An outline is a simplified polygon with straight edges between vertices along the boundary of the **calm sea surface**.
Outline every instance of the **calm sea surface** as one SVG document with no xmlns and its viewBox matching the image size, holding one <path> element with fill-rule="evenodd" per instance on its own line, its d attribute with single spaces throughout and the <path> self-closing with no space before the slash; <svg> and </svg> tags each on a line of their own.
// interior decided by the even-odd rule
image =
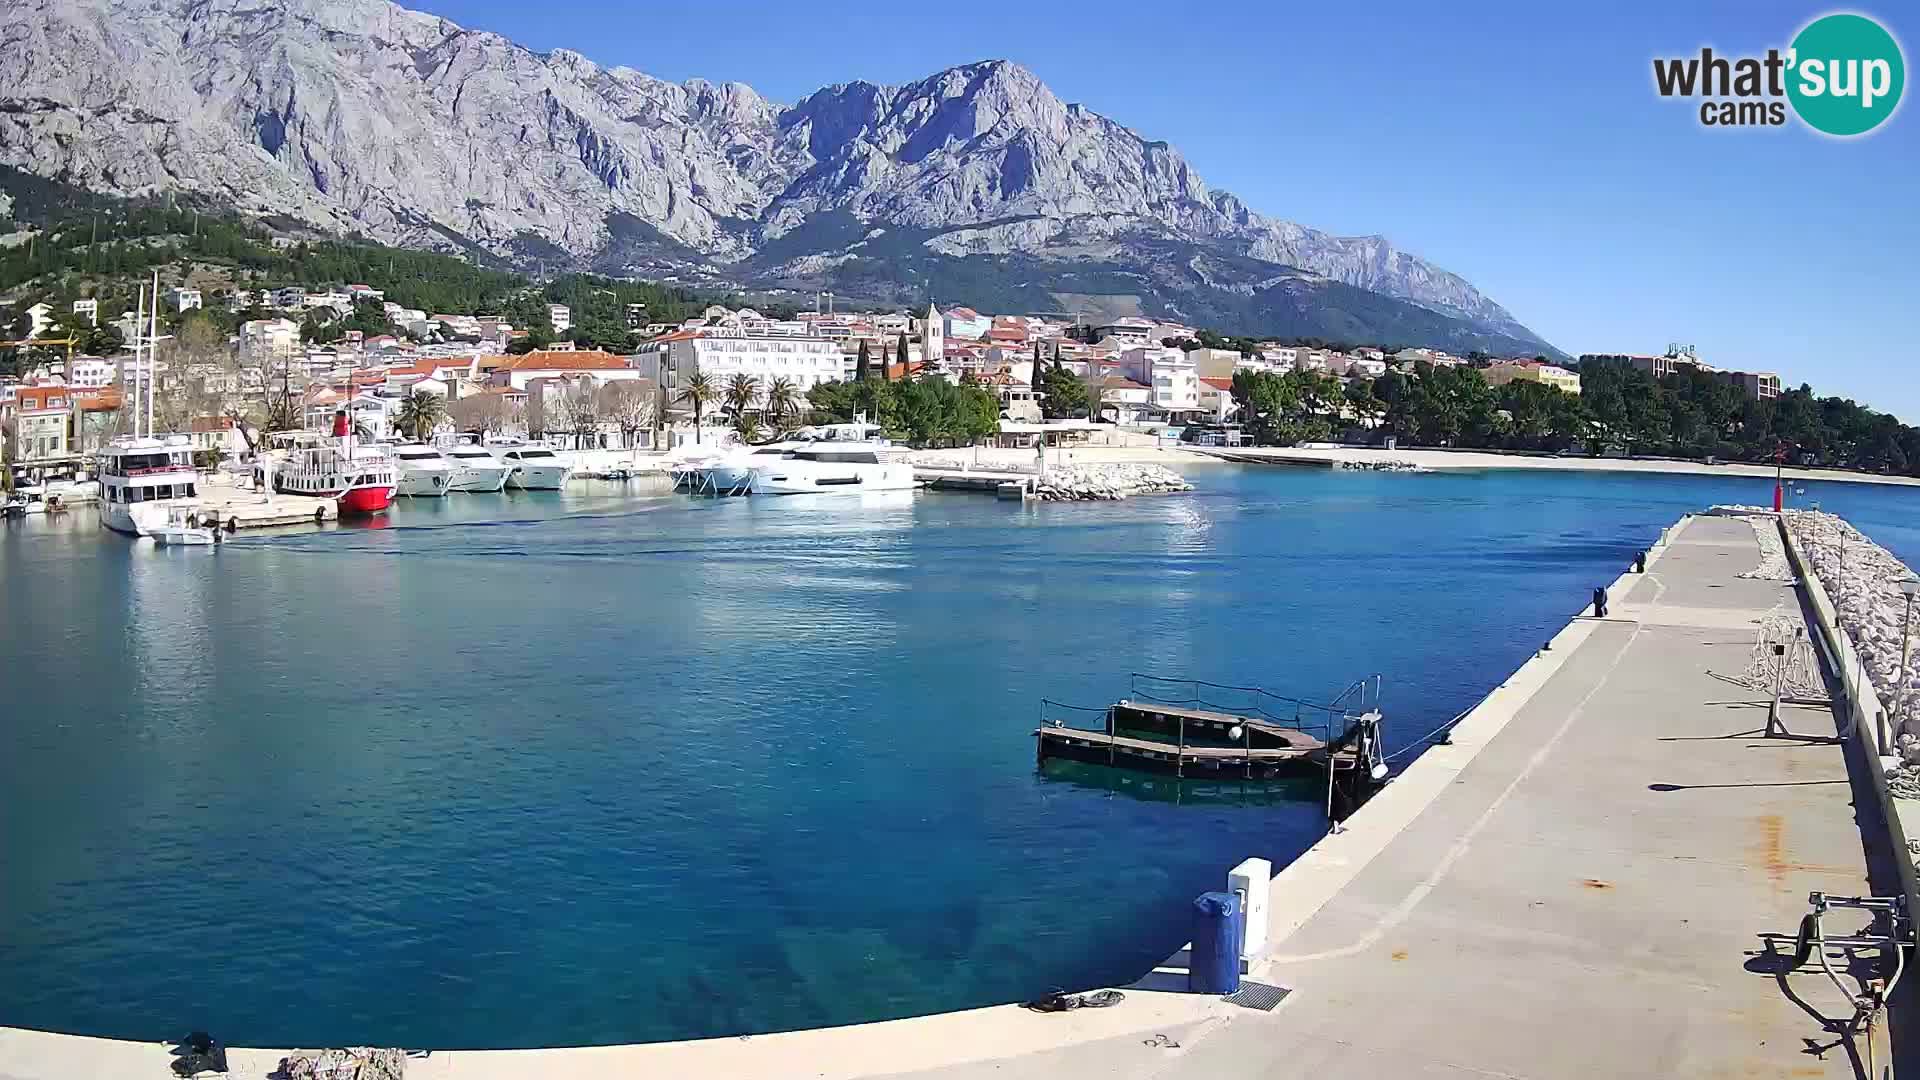
<svg viewBox="0 0 1920 1080">
<path fill-rule="evenodd" d="M 1682 512 L 1720 501 L 1766 502 L 1768 481 L 1530 472 L 1405 476 L 1213 467 L 1193 470 L 1197 493 L 1110 505 L 1024 506 L 976 496 L 699 501 L 638 488 L 452 498 L 400 506 L 378 526 L 239 540 L 221 549 L 157 549 L 98 530 L 90 511 L 0 528 L 0 1023 L 153 1040 L 202 1027 L 238 1045 L 524 1046 L 653 1040 L 843 1023 L 990 1003 L 1134 978 L 1186 940 L 1185 903 L 1246 855 L 1291 859 L 1324 830 L 1313 791 L 1149 781 L 1076 767 L 1036 775 L 1031 735 L 1041 697 L 1099 706 L 1125 694 L 1129 672 L 1176 673 L 1324 698 L 1365 673 L 1383 672 L 1391 749 L 1455 714 L 1497 683 Z M 1920 491 L 1833 483 L 1806 492 L 1912 562 L 1920 557 Z"/>
</svg>

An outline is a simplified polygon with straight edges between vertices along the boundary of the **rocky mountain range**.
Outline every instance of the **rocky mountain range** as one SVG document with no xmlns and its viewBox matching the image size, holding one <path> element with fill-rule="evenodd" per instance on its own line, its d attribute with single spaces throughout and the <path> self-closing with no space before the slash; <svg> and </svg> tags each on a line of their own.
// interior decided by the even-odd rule
<svg viewBox="0 0 1920 1080">
<path fill-rule="evenodd" d="M 567 49 L 538 54 L 500 36 L 376 0 L 11 0 L 0 42 L 0 162 L 94 190 L 131 195 L 181 191 L 327 230 L 557 266 L 900 302 L 970 303 L 982 309 L 1157 314 L 1233 331 L 1532 352 L 1552 349 L 1467 281 L 1374 237 L 1338 237 L 1252 211 L 1231 193 L 1211 189 L 1175 149 L 1057 96 L 1027 69 L 999 60 L 953 68 L 908 85 L 836 84 L 789 106 L 768 101 L 744 84 L 668 83 L 627 67 L 604 68 Z"/>
</svg>

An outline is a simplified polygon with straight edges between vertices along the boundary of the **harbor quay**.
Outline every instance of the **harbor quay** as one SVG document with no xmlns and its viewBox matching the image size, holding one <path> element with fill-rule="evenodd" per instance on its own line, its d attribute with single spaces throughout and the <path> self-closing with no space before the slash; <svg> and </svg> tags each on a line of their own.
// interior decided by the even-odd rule
<svg viewBox="0 0 1920 1080">
<path fill-rule="evenodd" d="M 1778 1076 L 1879 1076 L 1911 1055 L 1903 951 L 1911 936 L 1912 860 L 1886 776 L 1898 760 L 1874 689 L 1845 673 L 1852 647 L 1800 545 L 1775 517 L 1688 515 L 1481 701 L 1436 735 L 1389 751 L 1408 766 L 1267 884 L 1261 948 L 1245 956 L 1238 994 L 1191 993 L 1194 947 L 1179 951 L 1105 1007 L 1046 1013 L 1012 1004 L 894 1021 L 746 1037 L 585 1048 L 416 1052 L 404 1062 L 409 1077 L 793 1077 Z M 179 1047 L 0 1028 L 0 1079 L 163 1076 Z M 227 1049 L 229 1076 L 276 1076 L 289 1050 Z"/>
</svg>

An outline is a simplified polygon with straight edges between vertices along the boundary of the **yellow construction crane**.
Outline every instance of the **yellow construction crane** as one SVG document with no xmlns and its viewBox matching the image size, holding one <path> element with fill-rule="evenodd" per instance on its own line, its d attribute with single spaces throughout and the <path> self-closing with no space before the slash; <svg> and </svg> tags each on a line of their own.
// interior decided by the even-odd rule
<svg viewBox="0 0 1920 1080">
<path fill-rule="evenodd" d="M 19 347 L 62 345 L 66 346 L 66 358 L 69 363 L 73 360 L 73 352 L 76 341 L 70 337 L 61 339 L 43 338 L 35 338 L 5 341 L 0 341 L 0 349 Z"/>
</svg>

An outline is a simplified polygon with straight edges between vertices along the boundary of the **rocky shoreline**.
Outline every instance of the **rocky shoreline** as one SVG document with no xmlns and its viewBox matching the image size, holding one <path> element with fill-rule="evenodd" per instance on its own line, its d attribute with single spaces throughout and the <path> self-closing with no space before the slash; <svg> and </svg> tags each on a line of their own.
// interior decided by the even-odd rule
<svg viewBox="0 0 1920 1080">
<path fill-rule="evenodd" d="M 1109 463 L 1105 464 L 1073 464 L 1049 467 L 1033 484 L 1033 498 L 1044 501 L 1101 501 L 1120 500 L 1136 495 L 1193 491 L 1193 486 L 1173 470 L 1158 465 L 1144 464 Z"/>
<path fill-rule="evenodd" d="M 1887 711 L 1902 760 L 1909 765 L 1920 764 L 1920 669 L 1920 664 L 1910 663 L 1903 694 L 1900 683 L 1904 626 L 1908 602 L 1898 585 L 1915 576 L 1908 566 L 1839 517 L 1826 512 L 1789 510 L 1785 514 L 1787 525 L 1835 607 L 1840 627 L 1849 635 L 1864 664 L 1865 672 Z"/>
</svg>

